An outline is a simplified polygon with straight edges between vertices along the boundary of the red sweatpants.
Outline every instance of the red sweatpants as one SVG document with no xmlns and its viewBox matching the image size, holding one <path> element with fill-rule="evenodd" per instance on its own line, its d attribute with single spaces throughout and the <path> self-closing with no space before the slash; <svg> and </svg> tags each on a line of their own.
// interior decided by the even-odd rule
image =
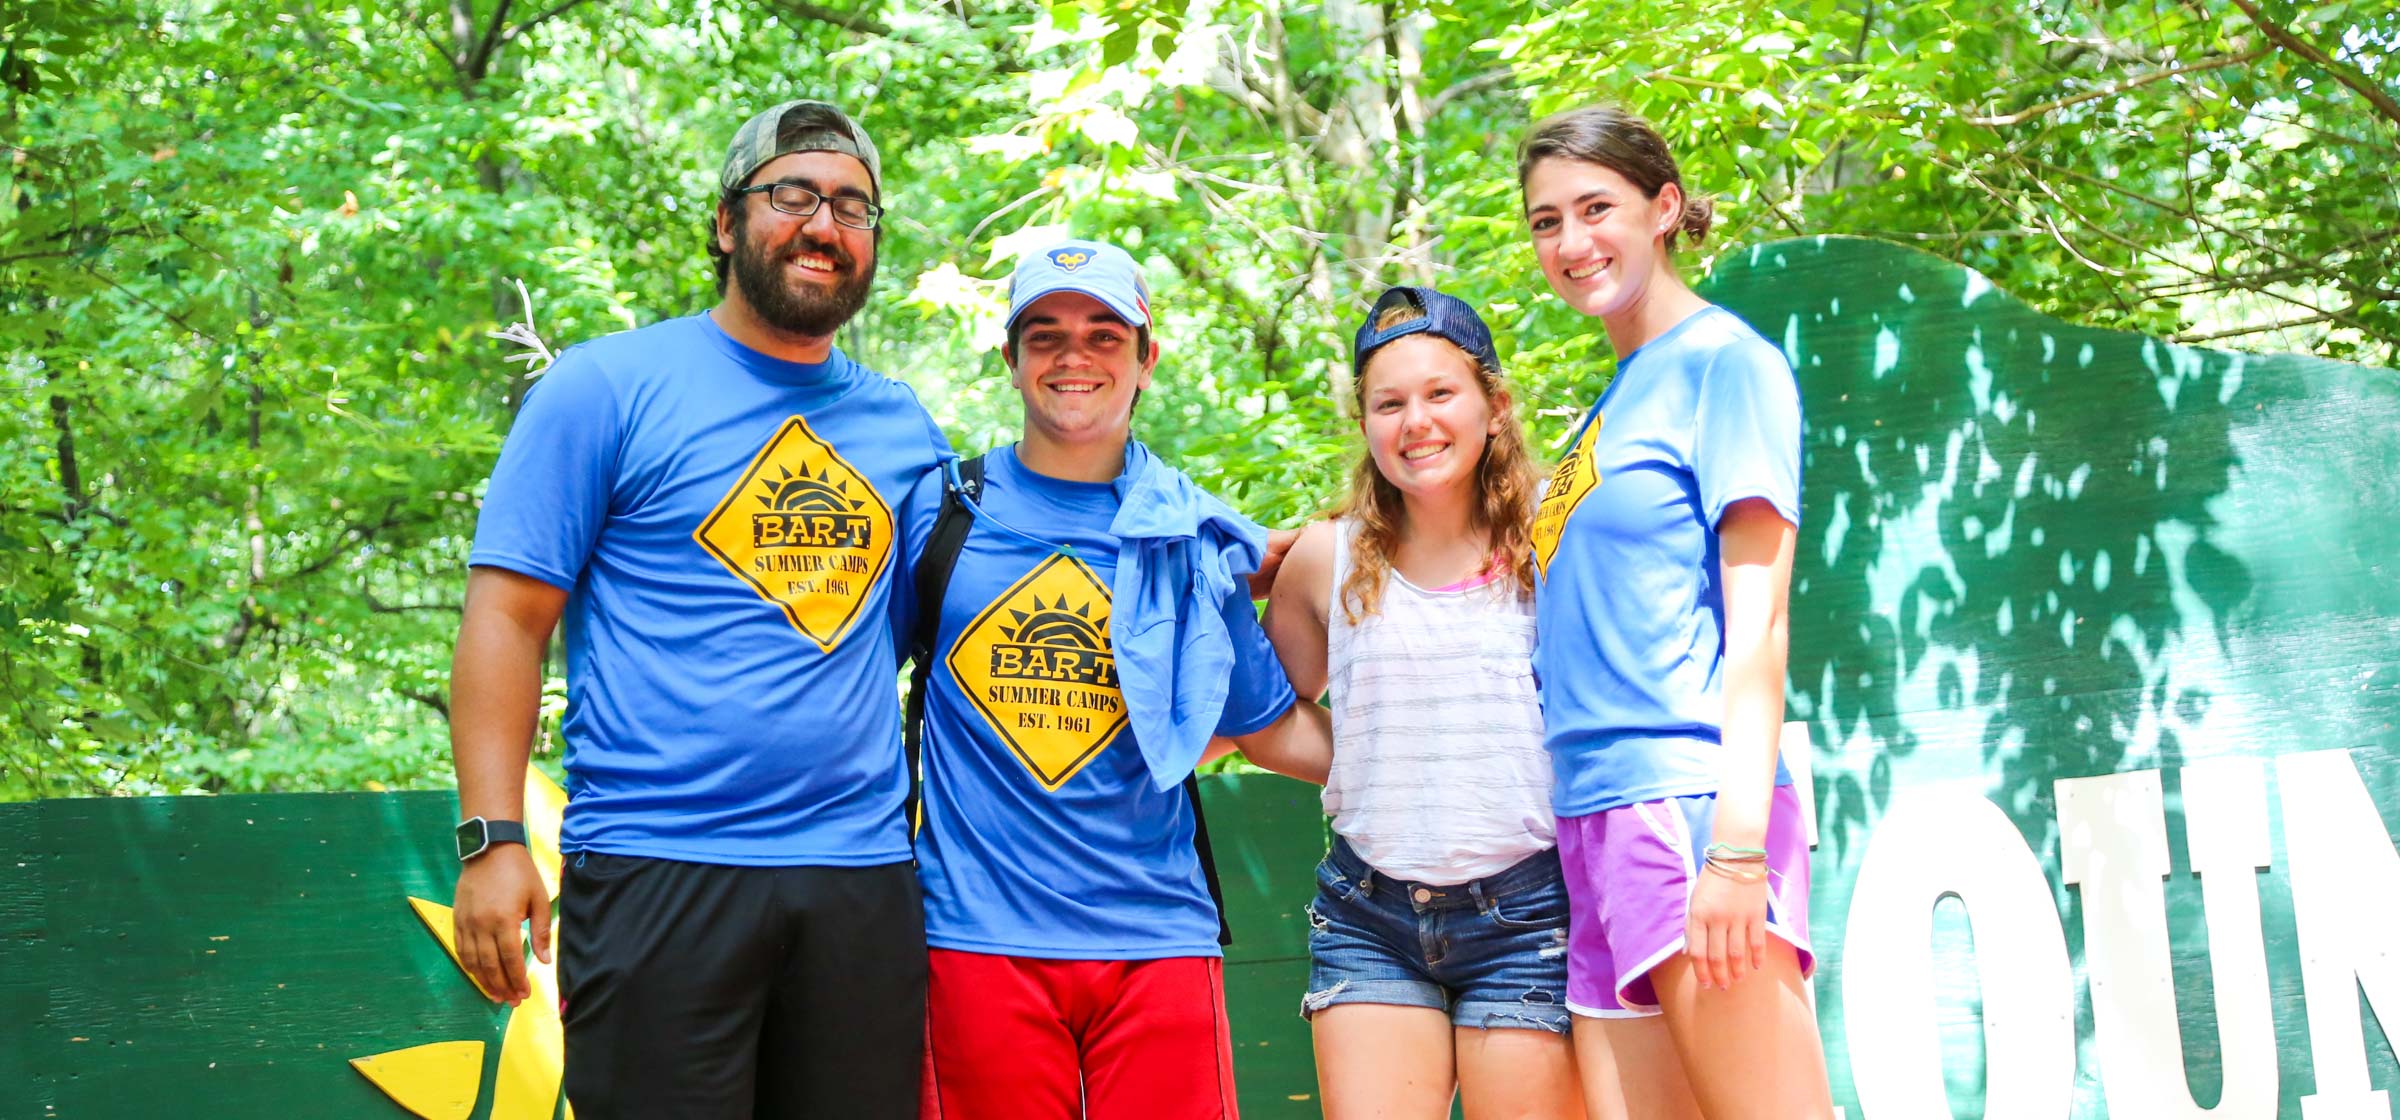
<svg viewBox="0 0 2400 1120">
<path fill-rule="evenodd" d="M 1221 959 L 1192 957 L 1141 961 L 1049 960 L 932 949 L 930 955 L 923 1120 L 1233 1120 L 1237 1118 Z"/>
</svg>

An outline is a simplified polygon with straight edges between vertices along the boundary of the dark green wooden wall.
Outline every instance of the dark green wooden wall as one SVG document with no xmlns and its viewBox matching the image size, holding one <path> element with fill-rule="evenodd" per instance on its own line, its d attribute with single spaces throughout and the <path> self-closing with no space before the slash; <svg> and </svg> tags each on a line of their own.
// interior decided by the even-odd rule
<svg viewBox="0 0 2400 1120">
<path fill-rule="evenodd" d="M 456 865 L 444 849 L 457 802 L 447 792 L 52 801 L 0 805 L 0 1060 L 0 1117 L 396 1117 L 405 1115 L 347 1065 L 350 1059 L 436 1041 L 485 1040 L 487 1101 L 506 1011 L 482 1000 L 407 906 L 408 895 L 447 902 Z M 1315 1114 L 1307 1029 L 1296 1013 L 1306 974 L 1305 905 L 1325 838 L 1314 788 L 1276 777 L 1226 777 L 1204 783 L 1236 938 L 1228 953 L 1228 983 L 1245 1113 L 1260 1116 Z"/>
</svg>

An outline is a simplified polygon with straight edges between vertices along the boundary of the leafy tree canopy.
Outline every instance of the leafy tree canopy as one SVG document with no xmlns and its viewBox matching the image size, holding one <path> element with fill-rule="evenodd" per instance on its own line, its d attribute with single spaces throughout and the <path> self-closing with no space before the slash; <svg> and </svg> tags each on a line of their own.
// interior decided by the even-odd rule
<svg viewBox="0 0 2400 1120">
<path fill-rule="evenodd" d="M 915 383 L 962 448 L 1008 439 L 1015 407 L 993 353 L 1006 273 L 1018 250 L 1066 231 L 1125 244 L 1150 270 L 1170 353 L 1138 433 L 1256 516 L 1290 523 L 1333 498 L 1348 446 L 1346 336 L 1382 285 L 1433 281 L 1486 307 L 1539 435 L 1554 436 L 1612 368 L 1597 331 L 1562 309 L 1538 281 L 1517 213 L 1513 142 L 1536 113 L 1612 98 L 1660 122 L 1694 187 L 1720 198 L 1720 232 L 1686 263 L 1787 234 L 1856 233 L 1909 243 L 1967 265 L 2061 318 L 2198 342 L 2400 364 L 2399 9 L 2376 2 L 2101 5 L 1885 0 L 1617 5 L 1491 0 L 1437 6 L 1274 0 L 885 0 L 375 0 L 345 7 L 290 0 L 0 0 L 0 173 L 12 220 L 0 230 L 0 389 L 0 796 L 445 783 L 446 669 L 478 494 L 526 382 L 488 333 L 526 318 L 555 346 L 701 309 L 716 298 L 703 243 L 720 145 L 749 111 L 794 95 L 850 105 L 887 152 L 889 221 L 877 299 L 841 340 L 855 356 Z"/>
</svg>

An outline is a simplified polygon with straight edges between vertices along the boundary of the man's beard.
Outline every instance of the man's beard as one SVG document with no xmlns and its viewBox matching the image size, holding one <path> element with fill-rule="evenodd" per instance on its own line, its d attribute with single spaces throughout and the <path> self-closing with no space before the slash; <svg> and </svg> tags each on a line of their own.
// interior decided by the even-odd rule
<svg viewBox="0 0 2400 1120">
<path fill-rule="evenodd" d="M 836 245 L 817 241 L 805 233 L 797 231 L 778 254 L 757 245 L 750 238 L 746 221 L 735 226 L 735 246 L 729 263 L 745 299 L 759 319 L 780 330 L 811 337 L 829 337 L 862 309 L 873 283 L 875 266 L 872 259 L 861 269 L 853 257 Z M 829 291 L 788 277 L 788 262 L 803 251 L 832 259 L 840 277 Z"/>
</svg>

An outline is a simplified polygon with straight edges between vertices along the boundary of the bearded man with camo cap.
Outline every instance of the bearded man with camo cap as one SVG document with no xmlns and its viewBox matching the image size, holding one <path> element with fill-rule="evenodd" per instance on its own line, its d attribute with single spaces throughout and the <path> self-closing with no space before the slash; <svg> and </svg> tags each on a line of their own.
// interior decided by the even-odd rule
<svg viewBox="0 0 2400 1120">
<path fill-rule="evenodd" d="M 567 1096 L 578 1117 L 915 1117 L 919 1084 L 926 966 L 921 905 L 902 808 L 908 789 L 887 608 L 904 551 L 894 507 L 950 447 L 908 387 L 854 363 L 832 340 L 869 294 L 883 214 L 880 155 L 862 129 L 834 105 L 804 99 L 773 107 L 742 125 L 727 151 L 709 245 L 723 299 L 712 310 L 569 348 L 529 394 L 502 451 L 481 510 L 453 676 L 452 732 L 462 810 L 455 922 L 460 959 L 489 993 L 511 1003 L 530 996 L 523 923 L 541 960 L 550 960 L 550 904 L 524 842 L 523 776 L 540 703 L 543 644 L 563 617 L 568 679 L 558 978 L 563 1007 Z"/>
</svg>

